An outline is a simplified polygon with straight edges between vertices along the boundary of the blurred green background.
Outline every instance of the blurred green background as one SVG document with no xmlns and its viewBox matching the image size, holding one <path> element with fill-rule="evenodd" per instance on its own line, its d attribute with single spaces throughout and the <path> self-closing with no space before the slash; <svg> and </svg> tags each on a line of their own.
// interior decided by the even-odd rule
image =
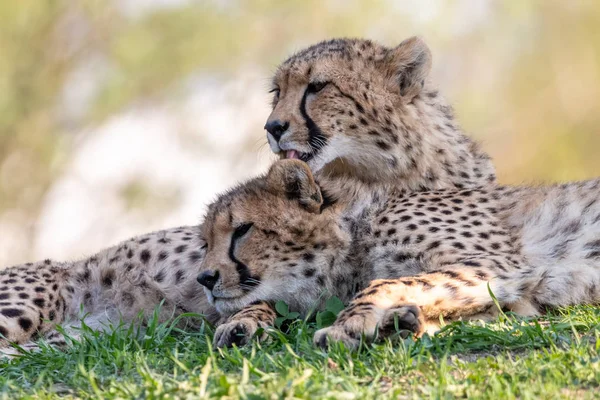
<svg viewBox="0 0 600 400">
<path fill-rule="evenodd" d="M 589 178 L 600 175 L 600 2 L 548 0 L 514 1 L 470 0 L 457 1 L 247 0 L 196 1 L 190 0 L 22 0 L 0 2 L 0 262 L 1 266 L 42 257 L 74 258 L 136 234 L 173 225 L 197 223 L 206 204 L 220 190 L 263 169 L 271 160 L 261 127 L 269 113 L 266 89 L 270 73 L 289 53 L 331 36 L 361 36 L 394 45 L 411 35 L 420 35 L 430 44 L 434 57 L 434 78 L 454 106 L 462 127 L 479 140 L 495 160 L 502 183 L 547 182 Z"/>
</svg>

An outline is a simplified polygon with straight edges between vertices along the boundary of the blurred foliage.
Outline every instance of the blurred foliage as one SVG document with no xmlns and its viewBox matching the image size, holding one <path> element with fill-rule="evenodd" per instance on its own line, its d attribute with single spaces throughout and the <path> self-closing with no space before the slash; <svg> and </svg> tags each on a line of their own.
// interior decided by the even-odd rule
<svg viewBox="0 0 600 400">
<path fill-rule="evenodd" d="M 51 175 L 49 168 L 57 150 L 57 128 L 53 115 L 53 104 L 61 87 L 69 62 L 63 50 L 54 46 L 56 42 L 52 37 L 56 31 L 61 7 L 51 2 L 38 2 L 34 0 L 19 2 L 3 2 L 0 6 L 0 164 L 0 208 L 33 206 L 36 202 L 23 194 L 28 188 L 33 190 L 35 197 L 42 195 L 42 190 L 47 184 Z"/>
<path fill-rule="evenodd" d="M 120 197 L 125 200 L 125 207 L 127 210 L 144 209 L 146 212 L 153 213 L 159 212 L 162 208 L 166 209 L 175 205 L 177 201 L 179 193 L 176 189 L 165 187 L 158 193 L 147 185 L 142 181 L 135 180 L 130 182 L 122 187 L 120 193 Z"/>
<path fill-rule="evenodd" d="M 177 0 L 21 0 L 0 2 L 0 218 L 5 210 L 19 210 L 33 226 L 42 198 L 72 154 L 76 138 L 133 105 L 176 96 L 185 80 L 202 73 L 228 77 L 252 65 L 263 69 L 266 84 L 269 72 L 288 54 L 318 40 L 334 36 L 360 36 L 373 38 L 392 45 L 413 34 L 423 35 L 434 52 L 434 74 L 456 108 L 462 125 L 482 142 L 495 159 L 503 182 L 580 179 L 600 175 L 600 15 L 600 1 L 535 0 L 523 2 L 498 0 L 444 1 L 273 0 Z M 81 109 L 70 112 L 69 93 L 92 82 L 86 98 L 71 100 Z M 134 204 L 140 203 L 144 191 L 134 184 L 123 195 Z"/>
</svg>

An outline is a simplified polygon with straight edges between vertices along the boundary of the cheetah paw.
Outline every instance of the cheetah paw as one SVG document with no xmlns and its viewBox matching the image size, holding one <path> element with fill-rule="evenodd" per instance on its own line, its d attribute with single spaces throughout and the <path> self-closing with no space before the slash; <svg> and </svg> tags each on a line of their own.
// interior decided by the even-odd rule
<svg viewBox="0 0 600 400">
<path fill-rule="evenodd" d="M 241 346 L 247 344 L 257 331 L 260 326 L 256 321 L 250 318 L 242 318 L 240 319 L 236 319 L 227 322 L 217 327 L 213 340 L 213 344 L 215 348 L 230 347 L 234 345 Z"/>
<path fill-rule="evenodd" d="M 357 339 L 348 334 L 345 329 L 341 326 L 334 325 L 329 327 L 318 330 L 315 334 L 313 340 L 314 340 L 314 344 L 323 349 L 327 349 L 330 344 L 336 342 L 340 342 L 344 344 L 348 349 L 354 350 L 358 348 L 360 344 L 360 339 Z"/>
<path fill-rule="evenodd" d="M 404 338 L 406 338 L 410 332 L 419 338 L 425 331 L 425 321 L 422 313 L 419 307 L 415 305 L 405 305 L 387 310 L 382 319 L 381 327 L 379 333 L 381 337 L 387 337 L 398 332 Z"/>
<path fill-rule="evenodd" d="M 19 347 L 6 347 L 0 349 L 0 359 L 4 358 L 8 359 L 12 359 L 17 358 L 24 355 L 28 353 L 32 353 L 40 351 L 40 347 L 36 343 L 30 342 L 17 346 Z"/>
<path fill-rule="evenodd" d="M 405 305 L 387 310 L 383 313 L 381 318 L 376 318 L 377 313 L 371 313 L 364 315 L 355 315 L 351 317 L 340 321 L 336 321 L 331 327 L 321 329 L 316 332 L 314 338 L 314 343 L 321 348 L 326 348 L 330 343 L 337 342 L 343 342 L 348 349 L 357 349 L 360 344 L 360 339 L 362 335 L 368 341 L 387 337 L 397 332 L 403 337 L 407 337 L 410 332 L 417 336 L 421 336 L 425 330 L 425 322 L 421 311 L 419 307 L 415 305 Z"/>
</svg>

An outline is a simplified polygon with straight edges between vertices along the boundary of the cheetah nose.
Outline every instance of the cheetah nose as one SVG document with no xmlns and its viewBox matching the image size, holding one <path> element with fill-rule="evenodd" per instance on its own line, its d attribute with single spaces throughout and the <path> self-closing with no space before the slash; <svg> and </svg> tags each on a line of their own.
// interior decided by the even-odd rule
<svg viewBox="0 0 600 400">
<path fill-rule="evenodd" d="M 215 270 L 216 271 L 206 271 L 202 273 L 197 277 L 197 281 L 202 285 L 211 290 L 213 289 L 219 277 L 219 272 Z"/>
<path fill-rule="evenodd" d="M 289 127 L 289 123 L 287 122 L 282 122 L 279 120 L 274 120 L 270 121 L 267 121 L 266 125 L 264 127 L 273 137 L 278 143 L 280 139 L 283 134 Z"/>
</svg>

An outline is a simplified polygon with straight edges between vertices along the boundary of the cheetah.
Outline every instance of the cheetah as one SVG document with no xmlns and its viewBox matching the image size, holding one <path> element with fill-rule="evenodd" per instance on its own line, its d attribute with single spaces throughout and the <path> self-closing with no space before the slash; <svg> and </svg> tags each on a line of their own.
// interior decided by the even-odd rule
<svg viewBox="0 0 600 400">
<path fill-rule="evenodd" d="M 60 347 L 66 345 L 65 336 L 55 328 L 60 324 L 70 337 L 78 339 L 82 320 L 89 328 L 101 330 L 142 319 L 141 324 L 154 315 L 157 306 L 162 303 L 158 317 L 159 321 L 164 321 L 187 312 L 203 314 L 209 322 L 216 322 L 219 316 L 210 305 L 196 280 L 205 250 L 205 243 L 198 234 L 198 227 L 180 227 L 135 237 L 87 258 L 72 262 L 57 262 L 48 260 L 11 267 L 0 271 L 0 355 L 11 356 L 18 355 L 21 351 L 8 343 L 15 344 L 27 350 L 38 350 L 37 339 L 45 339 L 48 344 Z M 195 321 L 185 321 L 194 327 Z"/>
<path fill-rule="evenodd" d="M 246 306 L 258 303 L 284 301 L 305 316 L 314 306 L 323 306 L 324 293 L 337 296 L 349 306 L 340 313 L 332 326 L 315 332 L 315 343 L 322 346 L 337 340 L 355 349 L 363 337 L 370 340 L 386 337 L 398 328 L 419 335 L 439 329 L 440 316 L 446 321 L 495 318 L 498 311 L 490 290 L 501 308 L 523 316 L 537 316 L 549 307 L 600 303 L 600 179 L 543 187 L 488 186 L 483 188 L 410 192 L 401 186 L 383 186 L 349 202 L 328 202 L 326 190 L 316 182 L 308 165 L 298 160 L 282 160 L 273 165 L 266 177 L 256 179 L 221 196 L 208 210 L 201 235 L 206 238 L 207 249 L 202 268 L 205 279 L 200 279 L 210 301 L 221 314 L 232 315 L 229 322 L 218 327 L 214 339 L 217 346 L 245 343 L 259 328 L 273 323 L 274 314 L 265 308 L 253 309 Z"/>
</svg>

